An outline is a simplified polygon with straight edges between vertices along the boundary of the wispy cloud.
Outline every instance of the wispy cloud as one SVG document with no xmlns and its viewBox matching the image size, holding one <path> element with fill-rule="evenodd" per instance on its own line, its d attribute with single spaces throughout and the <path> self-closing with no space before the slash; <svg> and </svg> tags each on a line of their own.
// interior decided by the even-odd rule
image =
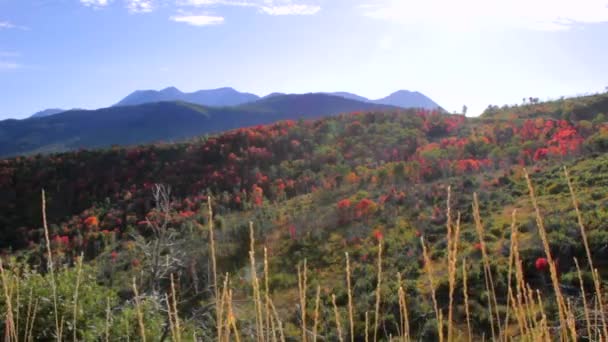
<svg viewBox="0 0 608 342">
<path fill-rule="evenodd" d="M 127 9 L 132 13 L 147 13 L 153 11 L 155 7 L 154 4 L 153 0 L 127 0 Z"/>
<path fill-rule="evenodd" d="M 87 7 L 100 8 L 104 7 L 110 4 L 111 0 L 80 0 L 80 3 Z"/>
<path fill-rule="evenodd" d="M 12 23 L 4 21 L 0 21 L 0 29 L 10 29 L 16 27 Z"/>
<path fill-rule="evenodd" d="M 174 8 L 177 13 L 169 18 L 172 21 L 198 26 L 205 26 L 223 24 L 224 18 L 221 14 L 211 13 L 218 12 L 223 7 L 249 7 L 257 10 L 261 13 L 274 16 L 299 15 L 314 15 L 320 11 L 321 7 L 318 3 L 323 0 L 122 0 L 129 12 L 134 13 L 145 13 L 152 12 L 160 6 L 165 7 Z M 82 5 L 97 9 L 107 7 L 116 0 L 79 0 Z"/>
<path fill-rule="evenodd" d="M 257 5 L 254 1 L 240 0 L 177 0 L 177 6 L 194 6 L 198 7 L 203 6 L 212 6 L 216 5 L 231 6 L 254 7 Z"/>
<path fill-rule="evenodd" d="M 381 20 L 389 20 L 405 25 L 431 27 L 438 29 L 448 29 L 488 27 L 519 28 L 548 31 L 567 30 L 578 24 L 584 24 L 608 22 L 608 0 L 500 0 L 493 1 L 481 0 L 433 0 L 415 1 L 393 0 L 370 0 L 364 3 L 360 3 L 358 7 L 362 14 L 368 17 Z"/>
<path fill-rule="evenodd" d="M 154 0 L 123 0 L 125 5 L 129 12 L 134 13 L 145 13 L 153 11 L 155 7 L 154 4 Z M 85 6 L 93 8 L 98 9 L 106 7 L 111 4 L 115 0 L 80 0 L 80 3 Z"/>
<path fill-rule="evenodd" d="M 181 23 L 185 23 L 194 26 L 205 26 L 218 25 L 224 23 L 224 18 L 220 16 L 206 15 L 185 15 L 183 14 L 181 15 L 170 16 L 170 20 Z"/>
<path fill-rule="evenodd" d="M 14 24 L 12 22 L 6 21 L 0 21 L 0 30 L 7 29 L 13 29 L 28 30 L 28 28 L 27 27 Z"/>
<path fill-rule="evenodd" d="M 321 10 L 321 7 L 317 5 L 299 4 L 286 4 L 281 5 L 277 5 L 260 6 L 261 11 L 267 14 L 272 15 L 311 15 L 315 14 Z"/>
<path fill-rule="evenodd" d="M 177 4 L 181 6 L 208 7 L 232 6 L 257 8 L 260 12 L 271 15 L 314 15 L 322 9 L 318 4 L 306 3 L 304 1 L 284 0 L 178 0 Z"/>
</svg>

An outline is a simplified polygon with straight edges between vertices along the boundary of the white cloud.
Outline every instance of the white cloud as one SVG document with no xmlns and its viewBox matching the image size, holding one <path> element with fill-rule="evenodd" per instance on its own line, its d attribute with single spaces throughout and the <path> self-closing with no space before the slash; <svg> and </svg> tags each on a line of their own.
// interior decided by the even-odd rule
<svg viewBox="0 0 608 342">
<path fill-rule="evenodd" d="M 29 30 L 29 28 L 28 27 L 16 25 L 8 21 L 0 21 L 0 30 L 7 29 L 16 29 L 25 30 Z"/>
<path fill-rule="evenodd" d="M 0 21 L 0 29 L 8 29 L 15 28 L 15 25 L 9 22 L 4 21 Z"/>
<path fill-rule="evenodd" d="M 132 13 L 146 13 L 151 12 L 154 8 L 153 0 L 126 0 L 127 2 L 127 9 Z"/>
<path fill-rule="evenodd" d="M 422 1 L 404 0 L 368 0 L 374 2 L 360 4 L 359 8 L 364 15 L 374 19 L 389 20 L 410 26 L 433 27 L 440 29 L 453 29 L 473 27 L 513 27 L 547 31 L 566 30 L 579 23 L 595 23 L 608 22 L 608 0 L 496 0 L 492 1 L 484 0 L 426 0 Z"/>
<path fill-rule="evenodd" d="M 194 6 L 198 7 L 203 6 L 212 6 L 216 5 L 233 6 L 249 7 L 253 7 L 258 6 L 254 2 L 250 1 L 242 0 L 177 0 L 178 6 Z"/>
<path fill-rule="evenodd" d="M 224 22 L 224 18 L 220 16 L 204 15 L 177 15 L 170 17 L 170 20 L 181 23 L 184 23 L 195 26 L 206 26 L 222 24 Z"/>
<path fill-rule="evenodd" d="M 311 4 L 302 3 L 302 1 L 286 0 L 178 0 L 178 5 L 185 6 L 193 6 L 197 7 L 210 6 L 227 6 L 250 7 L 258 8 L 260 12 L 271 15 L 309 15 L 316 14 L 321 8 L 320 6 Z"/>
<path fill-rule="evenodd" d="M 109 5 L 110 1 L 111 0 L 80 0 L 81 4 L 88 7 L 99 8 Z"/>
<path fill-rule="evenodd" d="M 243 7 L 257 8 L 259 12 L 270 15 L 313 15 L 320 11 L 321 7 L 313 2 L 318 2 L 322 0 L 123 0 L 130 13 L 144 13 L 151 12 L 157 8 L 157 3 L 162 3 L 163 6 L 168 5 L 174 7 L 179 14 L 171 17 L 170 20 L 188 23 L 194 25 L 201 26 L 218 24 L 223 21 L 223 17 L 212 15 L 187 15 L 183 14 L 185 9 L 196 7 L 197 8 Z M 115 0 L 78 0 L 85 6 L 95 8 L 102 8 L 111 4 Z M 0 21 L 0 29 L 3 25 Z"/>
<path fill-rule="evenodd" d="M 298 4 L 287 4 L 283 5 L 277 5 L 261 6 L 260 9 L 263 12 L 270 15 L 311 15 L 315 14 L 320 11 L 321 7 L 316 5 Z"/>
</svg>

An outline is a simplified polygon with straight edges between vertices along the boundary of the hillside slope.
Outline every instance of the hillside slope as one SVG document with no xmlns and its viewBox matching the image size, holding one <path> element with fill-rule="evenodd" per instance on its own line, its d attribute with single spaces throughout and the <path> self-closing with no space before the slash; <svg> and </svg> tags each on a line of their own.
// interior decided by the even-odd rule
<svg viewBox="0 0 608 342">
<path fill-rule="evenodd" d="M 365 314 L 379 310 L 378 328 L 367 327 L 384 342 L 404 332 L 400 295 L 407 299 L 408 334 L 417 340 L 438 341 L 435 307 L 445 315 L 452 306 L 454 340 L 487 339 L 506 318 L 507 307 L 515 310 L 503 331 L 508 338 L 531 340 L 519 316 L 551 337 L 559 333 L 559 321 L 547 257 L 553 256 L 560 289 L 569 302 L 582 303 L 582 292 L 573 257 L 581 264 L 583 289 L 592 295 L 594 286 L 563 166 L 568 166 L 592 257 L 602 279 L 608 275 L 608 235 L 604 227 L 608 216 L 608 121 L 604 115 L 606 94 L 525 108 L 507 107 L 477 119 L 422 110 L 371 111 L 304 121 L 285 121 L 234 130 L 189 142 L 13 158 L 0 161 L 0 241 L 7 252 L 35 268 L 46 264 L 40 205 L 40 189 L 45 187 L 53 257 L 68 285 L 74 283 L 75 257 L 85 255 L 88 283 L 100 287 L 80 294 L 95 304 L 106 291 L 114 317 L 111 334 L 123 334 L 124 321 L 134 326 L 133 276 L 145 301 L 146 327 L 150 337 L 169 331 L 158 293 L 171 293 L 171 273 L 179 298 L 179 316 L 185 335 L 194 333 L 205 341 L 215 337 L 213 284 L 209 264 L 217 262 L 219 284 L 228 272 L 237 328 L 243 336 L 255 336 L 257 311 L 252 293 L 252 270 L 256 270 L 261 284 L 267 285 L 286 338 L 299 340 L 301 323 L 298 271 L 308 268 L 306 317 L 313 316 L 318 288 L 320 305 L 318 333 L 329 341 L 339 340 L 334 308 L 345 322 L 349 311 L 344 254 L 349 254 L 355 340 L 365 340 Z M 94 334 L 105 320 L 106 306 L 86 305 L 78 334 Z M 453 304 L 451 300 L 448 256 L 453 237 L 446 238 L 446 222 L 459 229 Z M 519 292 L 524 281 L 546 305 L 523 306 L 510 301 L 508 294 Z M 53 335 L 49 315 L 38 315 L 35 332 L 40 340 Z M 23 292 L 33 285 L 42 298 L 49 298 L 48 281 L 22 279 Z M 541 217 L 537 217 L 526 180 L 526 171 L 532 183 Z M 210 222 L 214 224 L 216 258 L 210 258 Z M 586 320 L 579 321 L 572 333 L 587 338 Z M 171 189 L 169 204 L 157 205 L 161 189 Z M 568 307 L 574 317 L 585 317 L 582 304 Z M 475 192 L 479 201 L 479 223 L 471 208 Z M 463 269 L 467 271 L 467 300 L 463 300 Z M 487 271 L 493 276 L 494 291 L 486 289 Z M 51 301 L 40 301 L 42 312 L 52 312 Z M 381 287 L 377 286 L 379 254 L 382 258 Z M 69 299 L 60 314 L 71 315 L 73 308 Z M 516 268 L 511 261 L 515 244 L 518 249 Z M 548 251 L 544 249 L 540 226 L 545 230 Z M 149 246 L 164 245 L 158 254 Z M 597 323 L 588 329 L 602 334 Z M 246 253 L 253 244 L 254 260 Z M 468 332 L 466 315 L 470 315 L 471 328 Z M 128 335 L 137 336 L 135 327 Z"/>
</svg>

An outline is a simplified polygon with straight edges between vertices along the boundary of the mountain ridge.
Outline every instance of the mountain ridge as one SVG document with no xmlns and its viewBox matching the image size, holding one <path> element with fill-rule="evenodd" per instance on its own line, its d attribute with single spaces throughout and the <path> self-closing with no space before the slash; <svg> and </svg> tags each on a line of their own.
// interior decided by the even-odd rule
<svg viewBox="0 0 608 342">
<path fill-rule="evenodd" d="M 259 96 L 255 94 L 246 92 L 241 92 L 231 87 L 223 87 L 214 89 L 202 90 L 198 90 L 190 93 L 184 92 L 173 86 L 158 90 L 136 90 L 112 106 L 121 106 L 166 101 L 184 101 L 206 106 L 237 106 L 243 104 L 257 101 L 271 97 L 287 95 L 305 95 L 303 94 L 289 94 L 281 92 L 273 92 L 264 96 Z M 372 99 L 352 93 L 343 91 L 331 92 L 310 92 L 314 94 L 318 93 L 342 97 L 347 99 L 378 104 L 398 106 L 404 108 L 416 108 L 435 109 L 441 107 L 427 96 L 417 91 L 402 90 L 398 90 L 385 97 L 377 99 Z"/>
<path fill-rule="evenodd" d="M 208 107 L 182 101 L 167 101 L 127 106 L 116 106 L 94 110 L 71 110 L 50 116 L 18 120 L 11 119 L 0 121 L 0 157 L 44 153 L 60 152 L 84 148 L 100 148 L 115 145 L 132 145 L 162 141 L 183 140 L 206 134 L 286 120 L 310 119 L 357 111 L 390 110 L 399 110 L 399 107 L 350 100 L 337 96 L 318 94 L 304 94 L 302 95 L 283 95 L 268 98 L 238 106 L 226 107 Z"/>
</svg>

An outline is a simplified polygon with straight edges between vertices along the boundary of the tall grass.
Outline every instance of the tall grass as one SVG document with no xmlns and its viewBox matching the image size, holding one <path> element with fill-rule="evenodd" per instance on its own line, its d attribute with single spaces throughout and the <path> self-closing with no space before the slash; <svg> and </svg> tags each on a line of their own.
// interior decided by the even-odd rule
<svg viewBox="0 0 608 342">
<path fill-rule="evenodd" d="M 424 235 L 420 238 L 424 268 L 425 285 L 429 289 L 437 339 L 442 342 L 447 338 L 448 342 L 486 340 L 486 327 L 492 335 L 487 337 L 493 341 L 576 341 L 582 339 L 607 342 L 608 338 L 601 280 L 593 262 L 586 231 L 576 195 L 568 170 L 563 169 L 576 214 L 582 242 L 593 282 L 592 301 L 588 298 L 579 261 L 574 259 L 580 291 L 582 308 L 562 293 L 554 257 L 551 252 L 548 235 L 530 176 L 524 173 L 543 251 L 548 262 L 553 292 L 545 293 L 531 287 L 524 274 L 516 210 L 511 213 L 510 240 L 507 271 L 499 279 L 506 279 L 506 293 L 498 293 L 495 281 L 499 269 L 492 269 L 477 194 L 473 196 L 472 210 L 475 231 L 480 247 L 484 284 L 471 284 L 468 271 L 473 263 L 460 256 L 461 212 L 453 215 L 451 207 L 451 189 L 448 188 L 446 231 L 447 250 L 445 259 L 432 260 Z M 373 304 L 363 310 L 358 306 L 353 284 L 353 263 L 348 253 L 345 253 L 346 312 L 348 316 L 348 329 L 343 329 L 341 311 L 336 298 L 337 289 L 332 289 L 329 301 L 321 293 L 321 284 L 315 284 L 314 299 L 310 301 L 312 313 L 311 331 L 308 327 L 308 264 L 306 259 L 293 270 L 297 272 L 297 310 L 300 318 L 297 338 L 303 341 L 329 341 L 331 336 L 342 342 L 347 336 L 350 341 L 388 340 L 403 341 L 419 340 L 413 334 L 408 308 L 413 299 L 407 297 L 401 273 L 397 274 L 396 293 L 383 293 L 383 254 L 386 242 L 379 238 L 376 264 L 376 280 Z M 263 285 L 258 277 L 255 252 L 256 246 L 253 223 L 249 227 L 249 249 L 251 289 L 247 306 L 242 306 L 235 301 L 229 275 L 225 275 L 222 288 L 218 287 L 215 240 L 211 202 L 209 197 L 209 251 L 212 271 L 211 283 L 215 306 L 216 341 L 234 341 L 283 342 L 296 339 L 292 332 L 285 330 L 285 319 L 275 306 L 271 289 L 268 249 L 264 247 Z M 0 272 L 6 312 L 4 314 L 5 342 L 37 340 L 33 333 L 41 298 L 35 297 L 31 289 L 21 295 L 19 275 L 13 272 L 0 260 Z M 45 212 L 44 191 L 42 197 L 43 222 L 49 275 L 51 280 L 55 338 L 63 341 L 64 320 L 70 320 L 69 316 L 60 315 L 51 247 Z M 181 342 L 183 329 L 178 310 L 178 287 L 172 273 L 166 298 L 167 322 L 173 341 Z M 482 322 L 473 322 L 470 297 L 471 285 L 485 289 L 489 326 L 476 330 Z M 139 293 L 135 277 L 132 284 L 136 322 L 127 322 L 126 339 L 131 340 L 128 324 L 137 324 L 139 340 L 144 341 L 151 335 L 146 328 L 143 301 L 146 296 Z M 398 301 L 398 337 L 383 332 L 384 313 L 389 315 L 382 305 L 383 298 L 396 297 Z M 80 311 L 86 313 L 87 308 L 79 306 L 82 260 L 82 255 L 77 261 L 77 274 L 73 295 L 73 309 L 71 318 L 72 340 L 79 340 L 77 326 Z M 117 340 L 120 336 L 112 336 L 112 309 L 108 298 L 106 307 L 105 326 L 99 338 L 107 341 Z M 438 271 L 447 268 L 447 302 L 440 302 L 438 296 Z M 237 317 L 236 304 L 241 311 L 251 306 L 254 317 L 253 330 L 245 317 Z M 356 307 L 364 313 L 365 325 L 362 333 L 356 335 Z M 20 306 L 26 309 L 24 327 L 19 328 Z M 461 305 L 464 312 L 464 322 L 460 323 L 455 318 Z M 323 305 L 332 310 L 333 315 L 322 312 Z M 548 305 L 548 301 L 557 303 L 554 310 Z M 459 285 L 462 289 L 461 295 L 456 290 Z"/>
</svg>

